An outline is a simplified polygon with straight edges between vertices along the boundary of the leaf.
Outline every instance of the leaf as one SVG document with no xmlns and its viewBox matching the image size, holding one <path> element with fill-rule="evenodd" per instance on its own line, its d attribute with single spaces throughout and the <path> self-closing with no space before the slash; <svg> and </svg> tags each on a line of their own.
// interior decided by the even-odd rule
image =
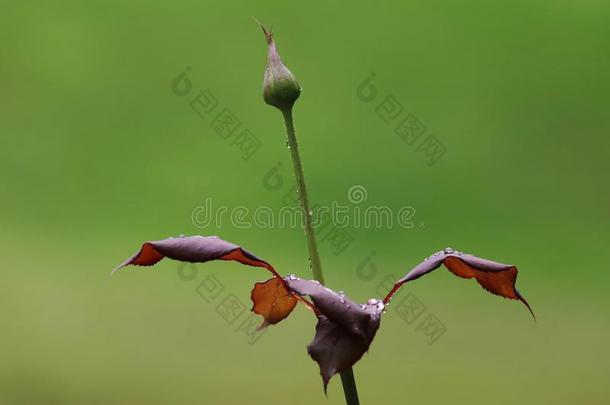
<svg viewBox="0 0 610 405">
<path fill-rule="evenodd" d="M 325 395 L 327 392 L 327 387 L 330 380 L 334 375 L 350 368 L 359 360 L 368 349 L 372 340 L 367 341 L 354 334 L 348 332 L 343 328 L 337 324 L 331 321 L 326 317 L 320 314 L 316 328 L 316 333 L 313 340 L 307 347 L 308 352 L 312 359 L 318 363 L 323 381 Z"/>
<path fill-rule="evenodd" d="M 332 376 L 351 367 L 367 352 L 380 324 L 380 320 L 384 305 L 380 300 L 370 299 L 366 304 L 360 305 L 349 299 L 341 293 L 337 293 L 313 280 L 303 280 L 290 275 L 286 280 L 290 289 L 297 294 L 310 296 L 319 311 L 315 337 L 307 348 L 312 359 L 318 363 L 323 381 L 325 394 L 329 380 Z"/>
<path fill-rule="evenodd" d="M 158 241 L 153 241 L 145 242 L 136 254 L 121 264 L 111 272 L 113 273 L 129 265 L 150 266 L 155 264 L 166 257 L 176 260 L 190 262 L 205 262 L 213 260 L 232 260 L 247 265 L 265 268 L 271 272 L 277 277 L 282 278 L 270 264 L 240 246 L 224 240 L 216 236 L 192 236 L 186 237 L 170 238 Z"/>
<path fill-rule="evenodd" d="M 480 258 L 470 254 L 461 253 L 450 248 L 437 252 L 419 264 L 406 275 L 395 283 L 393 289 L 389 292 L 383 302 L 387 304 L 391 298 L 401 286 L 408 282 L 416 279 L 435 270 L 442 264 L 454 274 L 462 278 L 474 278 L 484 289 L 493 294 L 501 296 L 509 299 L 520 300 L 528 309 L 535 319 L 533 311 L 524 297 L 520 294 L 515 285 L 518 271 L 514 265 L 504 264 L 485 259 Z"/>
<path fill-rule="evenodd" d="M 224 240 L 216 236 L 192 236 L 186 237 L 170 238 L 158 241 L 145 242 L 137 253 L 113 270 L 112 274 L 129 265 L 150 266 L 155 264 L 165 257 L 181 261 L 192 262 L 205 262 L 213 260 L 230 260 L 239 262 L 246 265 L 265 268 L 273 274 L 273 278 L 263 283 L 256 283 L 251 295 L 253 303 L 252 311 L 263 316 L 264 320 L 261 328 L 278 323 L 289 315 L 299 299 L 303 300 L 305 304 L 311 307 L 311 303 L 296 296 L 288 290 L 286 283 L 283 279 L 270 264 L 240 246 Z"/>
<path fill-rule="evenodd" d="M 253 304 L 252 311 L 264 317 L 263 324 L 258 328 L 261 329 L 270 325 L 277 324 L 288 316 L 292 311 L 296 305 L 297 299 L 294 294 L 287 289 L 283 281 L 275 277 L 263 282 L 256 283 L 251 293 L 251 297 Z"/>
</svg>

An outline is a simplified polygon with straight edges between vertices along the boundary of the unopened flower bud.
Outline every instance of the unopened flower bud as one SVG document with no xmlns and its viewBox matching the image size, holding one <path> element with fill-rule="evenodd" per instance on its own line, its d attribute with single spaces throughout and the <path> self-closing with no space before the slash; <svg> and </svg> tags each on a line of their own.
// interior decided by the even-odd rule
<svg viewBox="0 0 610 405">
<path fill-rule="evenodd" d="M 301 89 L 295 77 L 282 62 L 281 58 L 277 52 L 272 32 L 267 30 L 261 25 L 268 44 L 268 55 L 267 64 L 264 76 L 263 91 L 263 96 L 266 103 L 275 107 L 283 111 L 290 110 L 301 93 Z"/>
</svg>

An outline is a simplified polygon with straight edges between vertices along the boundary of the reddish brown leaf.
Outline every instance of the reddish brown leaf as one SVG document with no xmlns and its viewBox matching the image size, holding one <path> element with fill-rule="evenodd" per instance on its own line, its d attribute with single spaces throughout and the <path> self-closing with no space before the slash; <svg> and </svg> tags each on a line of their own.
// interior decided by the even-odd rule
<svg viewBox="0 0 610 405">
<path fill-rule="evenodd" d="M 116 268 L 113 273 L 128 265 L 151 266 L 166 257 L 180 261 L 195 262 L 205 262 L 213 260 L 230 260 L 239 262 L 246 265 L 265 268 L 273 274 L 275 277 L 263 283 L 257 283 L 252 291 L 251 297 L 254 305 L 252 311 L 263 316 L 264 320 L 262 327 L 279 322 L 290 314 L 296 304 L 297 299 L 303 301 L 310 309 L 314 306 L 306 300 L 293 294 L 288 289 L 285 281 L 270 264 L 240 246 L 221 239 L 216 236 L 191 236 L 187 237 L 170 238 L 158 241 L 145 242 L 137 253 Z"/>
<path fill-rule="evenodd" d="M 442 251 L 437 252 L 412 269 L 406 276 L 396 282 L 393 288 L 384 300 L 384 304 L 388 302 L 396 291 L 404 284 L 408 282 L 416 279 L 436 269 L 442 264 L 454 274 L 463 278 L 474 278 L 486 290 L 494 294 L 510 299 L 520 300 L 529 310 L 535 320 L 535 316 L 531 308 L 523 296 L 518 291 L 515 286 L 518 271 L 516 267 L 512 265 L 504 264 L 455 251 L 451 248 L 447 248 Z"/>
<path fill-rule="evenodd" d="M 292 291 L 300 295 L 309 295 L 319 311 L 315 337 L 308 347 L 308 353 L 319 365 L 325 392 L 329 381 L 332 376 L 349 368 L 359 360 L 368 349 L 379 327 L 381 315 L 384 305 L 381 301 L 373 299 L 362 305 L 356 303 L 348 298 L 325 287 L 316 281 L 299 279 L 293 276 L 285 278 Z"/>
<path fill-rule="evenodd" d="M 137 253 L 113 270 L 113 273 L 128 265 L 150 266 L 155 264 L 165 257 L 181 261 L 192 262 L 206 262 L 212 260 L 232 260 L 247 265 L 265 268 L 274 274 L 275 277 L 281 278 L 272 266 L 266 262 L 240 246 L 224 240 L 216 236 L 191 236 L 187 237 L 170 238 L 158 241 L 153 241 L 145 242 Z"/>
<path fill-rule="evenodd" d="M 479 270 L 469 265 L 465 262 L 455 257 L 450 256 L 445 259 L 444 264 L 451 272 L 460 277 L 468 279 L 474 277 L 482 287 L 493 294 L 512 299 L 518 299 L 515 287 L 517 273 L 517 269 L 513 266 L 509 266 L 504 270 L 496 272 L 484 271 Z"/>
<path fill-rule="evenodd" d="M 284 282 L 279 279 L 274 277 L 264 282 L 260 282 L 256 283 L 251 293 L 251 297 L 253 304 L 252 311 L 263 316 L 264 320 L 260 328 L 279 323 L 291 313 L 297 303 L 297 299 L 295 295 L 287 290 Z"/>
</svg>

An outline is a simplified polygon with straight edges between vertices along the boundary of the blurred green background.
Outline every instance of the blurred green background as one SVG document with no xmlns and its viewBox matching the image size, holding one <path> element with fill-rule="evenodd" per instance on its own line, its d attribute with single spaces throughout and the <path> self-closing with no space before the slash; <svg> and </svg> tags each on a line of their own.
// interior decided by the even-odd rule
<svg viewBox="0 0 610 405">
<path fill-rule="evenodd" d="M 332 379 L 326 401 L 317 368 L 304 349 L 313 336 L 315 320 L 303 307 L 251 345 L 245 333 L 236 330 L 248 311 L 231 325 L 216 311 L 221 298 L 233 293 L 248 308 L 252 283 L 268 277 L 262 270 L 222 262 L 200 265 L 190 281 L 178 275 L 178 262 L 165 261 L 150 269 L 131 268 L 109 279 L 110 270 L 137 250 L 141 242 L 181 234 L 215 234 L 241 244 L 273 263 L 283 273 L 309 274 L 303 231 L 278 227 L 241 229 L 228 221 L 202 229 L 192 224 L 192 211 L 209 197 L 216 206 L 280 209 L 293 180 L 280 113 L 262 102 L 261 87 L 266 54 L 264 38 L 250 16 L 274 25 L 281 56 L 305 89 L 294 112 L 311 196 L 319 204 L 348 203 L 346 192 L 356 184 L 367 189 L 367 205 L 415 208 L 414 229 L 346 227 L 353 242 L 338 256 L 329 240 L 319 242 L 328 285 L 360 301 L 377 295 L 378 284 L 389 275 L 400 276 L 430 253 L 447 246 L 520 266 L 519 287 L 537 313 L 536 324 L 522 305 L 487 294 L 475 284 L 441 270 L 402 289 L 395 301 L 415 296 L 426 308 L 419 319 L 409 324 L 390 307 L 370 351 L 355 368 L 362 403 L 477 404 L 610 403 L 608 258 L 610 208 L 609 173 L 610 2 L 535 1 L 505 3 L 476 1 L 351 2 L 192 2 L 120 1 L 4 2 L 0 16 L 0 188 L 2 267 L 0 279 L 0 404 L 68 403 L 344 404 L 339 377 Z M 441 159 L 430 167 L 423 152 L 401 140 L 375 110 L 390 94 L 425 126 L 447 149 Z M 210 125 L 221 108 L 228 108 L 263 144 L 247 161 L 231 139 L 222 139 Z M 204 88 L 218 100 L 217 111 L 202 119 L 188 104 Z M 226 286 L 222 296 L 208 304 L 197 292 L 198 285 L 211 274 Z M 418 324 L 430 314 L 447 328 L 432 346 Z M 188 66 L 193 93 L 180 97 L 172 92 L 172 80 Z M 374 71 L 377 99 L 365 103 L 357 97 L 357 86 Z M 371 254 L 376 273 L 369 280 L 358 275 L 357 268 Z M 279 164 L 279 190 L 265 186 L 264 175 Z"/>
</svg>

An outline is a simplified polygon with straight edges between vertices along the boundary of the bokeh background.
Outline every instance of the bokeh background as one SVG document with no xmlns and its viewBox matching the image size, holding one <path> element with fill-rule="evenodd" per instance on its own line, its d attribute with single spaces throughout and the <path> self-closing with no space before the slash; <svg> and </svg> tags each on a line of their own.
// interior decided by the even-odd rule
<svg viewBox="0 0 610 405">
<path fill-rule="evenodd" d="M 414 229 L 346 227 L 353 242 L 339 255 L 330 241 L 319 241 L 328 285 L 360 301 L 376 295 L 379 284 L 390 275 L 400 276 L 433 251 L 448 246 L 519 266 L 518 285 L 537 313 L 536 324 L 522 305 L 487 294 L 475 284 L 441 270 L 402 289 L 394 303 L 415 297 L 426 307 L 420 319 L 409 323 L 390 307 L 371 350 L 355 368 L 362 403 L 555 404 L 609 402 L 609 202 L 610 2 L 527 1 L 505 3 L 472 1 L 351 2 L 197 2 L 117 1 L 5 2 L 0 13 L 0 208 L 2 259 L 0 278 L 0 404 L 69 403 L 344 404 L 339 377 L 333 379 L 325 400 L 317 366 L 304 350 L 314 334 L 315 319 L 303 308 L 251 344 L 247 335 L 237 330 L 248 310 L 230 325 L 218 312 L 219 299 L 234 293 L 248 309 L 251 284 L 268 276 L 261 270 L 230 263 L 207 263 L 190 272 L 167 260 L 150 269 L 129 269 L 109 279 L 110 270 L 137 250 L 142 241 L 182 234 L 216 234 L 241 244 L 273 263 L 283 273 L 309 274 L 303 231 L 278 227 L 241 229 L 228 221 L 201 229 L 193 224 L 192 211 L 210 197 L 215 206 L 280 209 L 293 181 L 280 113 L 262 102 L 261 86 L 266 54 L 264 38 L 250 16 L 274 25 L 281 55 L 305 89 L 294 111 L 312 200 L 348 204 L 347 191 L 356 184 L 367 190 L 366 205 L 415 208 Z M 432 166 L 423 151 L 405 143 L 375 110 L 390 95 L 445 147 L 447 152 Z M 210 126 L 215 114 L 202 118 L 188 104 L 204 88 L 218 100 L 217 112 L 227 107 L 263 144 L 247 161 L 231 138 L 224 139 Z M 199 285 L 212 274 L 226 287 L 218 300 L 208 303 L 197 292 Z M 172 80 L 189 66 L 192 94 L 178 97 L 172 90 Z M 433 345 L 419 325 L 430 314 L 446 328 Z M 366 103 L 356 95 L 359 84 L 373 72 L 377 98 Z M 265 175 L 275 167 L 280 180 L 277 190 L 265 183 Z M 359 276 L 358 266 L 369 257 L 374 276 Z"/>
</svg>

